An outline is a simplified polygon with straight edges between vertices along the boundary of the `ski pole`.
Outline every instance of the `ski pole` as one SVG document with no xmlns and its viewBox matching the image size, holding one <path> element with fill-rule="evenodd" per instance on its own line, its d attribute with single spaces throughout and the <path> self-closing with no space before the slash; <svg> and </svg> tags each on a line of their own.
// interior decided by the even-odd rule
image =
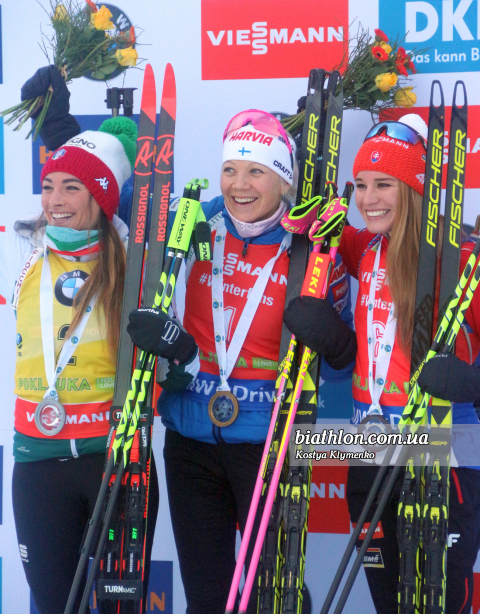
<svg viewBox="0 0 480 614">
<path fill-rule="evenodd" d="M 91 547 L 100 521 L 103 504 L 107 497 L 109 498 L 104 520 L 104 524 L 97 547 L 97 552 L 87 582 L 78 614 L 82 614 L 88 606 L 88 601 L 113 512 L 116 498 L 140 416 L 142 405 L 146 397 L 156 357 L 142 350 L 137 360 L 130 387 L 123 408 L 122 417 L 112 440 L 110 454 L 93 514 L 89 526 L 84 546 L 67 604 L 65 614 L 71 614 L 88 560 Z M 209 187 L 206 179 L 201 185 L 198 180 L 193 180 L 185 189 L 190 195 L 192 188 L 196 199 L 182 198 L 177 213 L 168 246 L 176 248 L 172 260 L 167 257 L 154 301 L 154 307 L 167 310 L 171 302 L 176 280 L 173 276 L 179 268 L 185 253 L 189 248 L 190 240 L 196 221 L 205 221 L 198 198 L 201 188 Z M 115 465 L 117 467 L 114 482 L 110 483 Z M 171 267 L 173 262 L 172 272 L 166 270 L 167 266 Z M 110 498 L 107 491 L 112 486 Z M 120 452 L 122 452 L 119 464 L 118 463 Z M 212 251 L 207 249 L 208 254 Z"/>
<path fill-rule="evenodd" d="M 470 256 L 459 283 L 456 288 L 455 295 L 448 306 L 437 333 L 434 343 L 437 349 L 445 345 L 447 349 L 452 347 L 474 293 L 480 281 L 480 262 L 477 258 L 480 252 L 480 242 L 477 242 Z M 400 469 L 408 454 L 408 447 L 404 447 L 388 481 L 362 545 L 359 551 L 335 610 L 333 614 L 341 614 L 349 595 L 363 560 L 365 553 L 369 546 L 374 534 L 376 527 L 393 488 Z M 462 294 L 468 280 L 470 280 L 465 297 L 454 316 L 453 313 Z M 409 425 L 415 433 L 417 421 L 414 414 L 415 423 L 411 423 L 408 417 L 402 418 L 403 426 Z M 409 397 L 409 405 L 415 406 L 415 401 L 410 400 L 416 392 L 422 394 L 418 386 L 413 388 Z M 389 463 L 395 449 L 392 445 L 385 458 L 384 462 Z M 333 595 L 327 608 L 323 607 L 320 614 L 327 614 L 328 610 L 333 599 Z M 368 513 L 365 506 L 361 513 Z M 435 350 L 428 358 L 436 354 Z M 429 395 L 423 395 L 428 398 L 427 403 L 428 407 Z M 374 497 L 372 497 L 369 508 L 373 502 Z M 390 456 L 388 462 L 386 457 Z"/>
<path fill-rule="evenodd" d="M 302 611 L 305 564 L 305 555 L 307 546 L 308 523 L 312 469 L 310 462 L 307 468 L 299 466 L 292 459 L 292 464 L 285 462 L 281 480 L 264 541 L 258 571 L 259 595 L 259 614 L 271 614 L 271 603 L 275 611 L 279 601 L 280 611 L 284 613 Z M 326 92 L 326 116 L 320 139 L 323 143 L 323 152 L 319 166 L 320 174 L 319 188 L 321 194 L 328 191 L 327 183 L 336 183 L 338 176 L 341 131 L 343 114 L 343 88 L 339 72 L 334 70 L 329 76 Z M 318 385 L 320 374 L 320 358 L 316 356 L 310 366 L 303 387 L 293 428 L 298 423 L 316 423 Z M 292 375 L 289 382 L 294 382 L 297 375 Z M 278 529 L 272 532 L 276 523 Z M 275 569 L 271 567 L 275 561 Z"/>
<path fill-rule="evenodd" d="M 307 369 L 316 354 L 309 349 L 305 348 L 292 400 L 273 473 L 264 510 L 239 608 L 239 614 L 246 612 L 267 527 L 287 449 L 290 435 Z M 325 298 L 328 285 L 328 277 L 337 252 L 339 239 L 343 230 L 348 203 L 346 198 L 332 200 L 324 215 L 324 224 L 332 235 L 332 245 L 328 254 L 320 254 L 320 242 L 326 236 L 322 234 L 322 224 L 315 226 L 315 238 L 317 242 L 310 258 L 307 273 L 301 295 L 315 294 L 316 288 L 320 298 Z M 260 475 L 260 494 L 264 479 Z M 335 216 L 336 226 L 329 223 Z M 338 238 L 334 246 L 333 232 Z M 256 514 L 252 513 L 252 526 Z M 236 594 L 231 590 L 230 597 Z M 314 273 L 313 269 L 319 272 Z"/>
<path fill-rule="evenodd" d="M 385 507 L 396 480 L 401 467 L 401 463 L 406 456 L 407 447 L 401 453 L 397 463 L 394 467 L 381 498 L 372 520 L 369 528 L 362 545 L 358 553 L 334 612 L 334 614 L 340 614 L 343 610 L 360 568 L 363 562 L 365 554 L 370 544 L 382 513 Z"/>
<path fill-rule="evenodd" d="M 123 360 L 117 360 L 118 364 L 112 407 L 116 405 L 116 398 L 124 399 L 128 391 L 126 380 L 131 377 L 133 362 L 133 345 L 126 331 L 126 320 L 130 311 L 139 305 L 138 297 L 140 288 L 141 271 L 143 266 L 145 233 L 139 233 L 139 241 L 130 240 L 127 258 L 127 268 L 132 275 L 126 275 L 119 344 L 118 357 L 123 356 Z M 153 141 L 155 130 L 156 91 L 154 75 L 151 66 L 146 65 L 142 91 L 139 126 L 134 174 L 135 178 L 130 227 L 135 228 L 143 213 L 141 209 L 142 191 L 149 190 L 152 171 L 152 157 L 143 154 L 145 144 Z M 106 463 L 103 479 L 92 516 L 88 523 L 88 528 L 82 548 L 79 561 L 64 614 L 72 614 L 78 591 L 81 585 L 102 514 L 103 502 L 106 497 L 110 479 L 114 468 L 114 459 L 109 457 Z M 111 426 L 109 434 L 109 444 L 115 429 Z"/>
<path fill-rule="evenodd" d="M 421 364 L 417 373 L 417 377 L 424 363 L 438 353 L 439 349 L 445 345 L 450 352 L 465 315 L 465 311 L 469 306 L 473 297 L 473 293 L 478 285 L 479 265 L 476 261 L 480 251 L 479 240 L 472 251 L 455 290 L 454 295 L 446 306 L 445 313 L 441 321 L 431 347 L 425 359 Z M 408 402 L 399 424 L 400 431 L 408 424 L 416 429 L 423 419 L 429 404 L 430 396 L 424 395 L 419 405 L 412 401 L 418 398 L 420 391 L 416 379 Z M 459 306 L 460 300 L 465 293 L 464 299 Z"/>
<path fill-rule="evenodd" d="M 285 361 L 279 380 L 278 388 L 263 452 L 250 507 L 237 560 L 236 566 L 226 606 L 226 614 L 233 612 L 234 607 L 254 523 L 263 488 L 265 476 L 271 452 L 271 447 L 278 423 L 279 413 L 285 397 L 288 381 L 295 354 L 297 343 L 294 335 L 291 335 L 290 341 Z M 322 198 L 316 197 L 299 206 L 304 211 L 312 211 L 315 216 L 324 210 L 321 206 Z M 320 253 L 321 243 L 319 242 L 314 245 L 312 253 Z M 303 225 L 301 230 L 306 231 L 309 227 Z M 296 206 L 292 211 L 298 210 Z"/>
<path fill-rule="evenodd" d="M 287 353 L 279 380 L 277 393 L 270 423 L 249 511 L 238 556 L 235 570 L 226 607 L 226 614 L 233 612 L 246 556 L 257 511 L 261 497 L 267 468 L 271 453 L 271 448 L 278 424 L 279 415 L 286 393 L 288 380 L 295 355 L 297 343 L 294 335 L 291 336 Z M 314 219 L 320 225 L 329 223 L 328 229 L 332 229 L 332 212 L 336 217 L 336 222 L 339 222 L 338 218 L 340 213 L 341 218 L 345 217 L 345 213 L 341 208 L 334 211 L 328 211 L 328 205 L 322 206 L 323 197 L 315 197 L 309 201 L 293 208 L 289 213 L 287 222 L 282 221 L 282 225 L 288 230 L 292 231 L 291 220 L 299 220 L 300 226 L 294 232 L 303 234 L 307 232 Z M 313 247 L 312 253 L 320 253 L 321 242 L 317 241 Z M 330 192 L 330 200 L 334 197 L 333 186 Z M 319 221 L 316 216 L 320 216 Z"/>
<path fill-rule="evenodd" d="M 357 540 L 363 528 L 367 515 L 376 496 L 388 468 L 391 457 L 387 453 L 370 490 L 368 496 L 354 530 L 351 536 L 344 554 L 321 610 L 320 614 L 327 614 L 334 599 L 344 574 L 356 545 Z"/>
</svg>

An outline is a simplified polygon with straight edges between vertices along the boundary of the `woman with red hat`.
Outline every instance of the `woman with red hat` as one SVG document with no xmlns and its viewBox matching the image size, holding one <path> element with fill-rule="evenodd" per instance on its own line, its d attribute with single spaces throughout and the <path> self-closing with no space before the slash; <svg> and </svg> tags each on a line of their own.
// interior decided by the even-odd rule
<svg viewBox="0 0 480 614">
<path fill-rule="evenodd" d="M 17 348 L 15 376 L 14 459 L 12 494 L 14 516 L 21 559 L 37 608 L 41 614 L 63 614 L 79 559 L 82 538 L 96 501 L 103 473 L 115 374 L 126 260 L 124 247 L 129 229 L 114 213 L 118 205 L 121 188 L 132 172 L 135 159 L 137 130 L 133 121 L 122 117 L 106 120 L 98 131 L 87 131 L 71 138 L 53 153 L 42 169 L 41 215 L 15 223 L 13 232 L 0 233 L 0 293 L 11 299 L 16 314 Z M 158 504 L 158 489 L 155 470 L 152 464 L 145 576 L 146 587 Z M 197 351 L 191 339 L 191 351 Z M 76 610 L 82 594 L 79 590 Z"/>
<path fill-rule="evenodd" d="M 398 423 L 407 401 L 420 235 L 421 209 L 425 175 L 427 128 L 421 117 L 411 114 L 396 122 L 381 122 L 369 132 L 355 159 L 353 170 L 356 187 L 356 205 L 366 225 L 361 231 L 347 225 L 344 231 L 340 252 L 349 273 L 359 280 L 359 288 L 355 313 L 355 324 L 357 345 L 353 378 L 354 415 L 352 422 L 358 425 L 366 416 L 379 415 L 392 425 Z M 451 470 L 449 533 L 458 534 L 448 551 L 446 609 L 449 614 L 466 614 L 470 612 L 473 592 L 473 568 L 480 545 L 480 472 L 472 468 L 458 467 Z M 479 424 L 472 402 L 480 399 L 480 369 L 472 365 L 480 350 L 480 294 L 476 293 L 466 316 L 466 325 L 458 336 L 455 355 L 438 355 L 424 367 L 418 384 L 431 395 L 454 402 L 453 422 L 464 424 Z M 394 614 L 398 609 L 397 591 L 399 572 L 399 554 L 396 534 L 399 479 L 396 490 L 383 512 L 373 546 L 381 551 L 381 564 L 364 566 L 376 612 Z M 285 313 L 284 321 L 289 329 L 307 346 L 331 359 L 335 357 L 345 329 L 327 302 L 304 296 L 291 302 Z M 364 463 L 349 468 L 347 497 L 352 524 L 357 521 L 378 468 Z M 462 271 L 475 244 L 467 242 L 462 245 L 461 266 Z M 372 520 L 374 505 L 367 520 Z"/>
</svg>

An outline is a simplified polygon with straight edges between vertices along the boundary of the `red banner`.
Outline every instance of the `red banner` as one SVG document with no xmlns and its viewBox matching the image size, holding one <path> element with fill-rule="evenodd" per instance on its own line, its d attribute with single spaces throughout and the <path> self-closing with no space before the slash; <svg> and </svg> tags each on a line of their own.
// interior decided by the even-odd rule
<svg viewBox="0 0 480 614">
<path fill-rule="evenodd" d="M 348 34 L 348 0 L 302 0 L 301 7 L 289 0 L 202 0 L 201 16 L 202 42 L 202 80 L 285 78 L 308 77 L 311 69 L 317 67 L 329 70 L 340 62 L 346 49 Z"/>
<path fill-rule="evenodd" d="M 480 573 L 474 573 L 474 587 L 472 603 L 472 614 L 480 614 Z"/>
<path fill-rule="evenodd" d="M 314 466 L 312 472 L 311 493 L 308 526 L 309 533 L 325 533 L 350 534 L 350 521 L 346 497 L 346 489 L 348 470 L 348 466 Z"/>
</svg>

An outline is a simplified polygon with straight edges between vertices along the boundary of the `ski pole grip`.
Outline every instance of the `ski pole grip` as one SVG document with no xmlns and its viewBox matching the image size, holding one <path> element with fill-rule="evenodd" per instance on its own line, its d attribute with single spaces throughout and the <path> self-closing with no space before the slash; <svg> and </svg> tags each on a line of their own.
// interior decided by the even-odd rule
<svg viewBox="0 0 480 614">
<path fill-rule="evenodd" d="M 197 215 L 200 206 L 200 202 L 191 198 L 182 197 L 180 201 L 168 242 L 168 248 L 179 250 L 186 252 L 188 251 L 190 242 L 194 228 Z"/>
<path fill-rule="evenodd" d="M 314 252 L 312 252 L 309 259 L 306 275 L 301 292 L 301 296 L 309 296 L 317 298 L 324 298 L 323 293 L 330 263 L 330 258 L 329 254 L 325 254 Z"/>
<path fill-rule="evenodd" d="M 194 244 L 195 254 L 197 261 L 210 261 L 212 258 L 212 246 L 211 229 L 209 225 L 206 221 L 201 221 L 196 224 L 194 234 Z"/>
</svg>

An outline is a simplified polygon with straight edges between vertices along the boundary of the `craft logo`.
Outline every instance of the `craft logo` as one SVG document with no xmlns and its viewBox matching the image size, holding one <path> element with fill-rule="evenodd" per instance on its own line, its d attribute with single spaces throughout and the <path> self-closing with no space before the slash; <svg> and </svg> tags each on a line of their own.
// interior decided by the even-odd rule
<svg viewBox="0 0 480 614">
<path fill-rule="evenodd" d="M 430 72 L 440 73 L 447 72 L 478 71 L 480 67 L 480 2 L 473 0 L 430 0 L 426 1 L 388 0 L 379 0 L 379 26 L 387 36 L 401 40 L 405 37 L 403 45 L 408 53 L 414 49 L 428 49 L 414 60 L 423 73 Z"/>
<path fill-rule="evenodd" d="M 325 533 L 350 534 L 350 521 L 346 498 L 346 488 L 348 467 L 338 466 L 315 466 L 312 470 L 312 476 L 310 494 L 310 506 L 308 526 L 309 533 Z"/>
<path fill-rule="evenodd" d="M 311 67 L 319 65 L 328 70 L 341 61 L 348 36 L 348 0 L 303 0 L 301 10 L 297 10 L 296 4 L 289 0 L 202 0 L 201 30 L 202 48 L 202 80 L 283 78 L 308 77 Z"/>
<path fill-rule="evenodd" d="M 480 188 L 480 105 L 469 105 L 468 112 L 468 121 L 467 138 L 461 140 L 466 152 L 465 169 L 465 186 L 467 189 L 472 188 Z M 445 110 L 445 130 L 443 144 L 443 163 L 442 188 L 446 188 L 447 169 L 447 165 L 450 148 L 450 136 L 451 106 L 447 106 Z M 389 115 L 389 119 L 395 119 L 409 113 L 413 112 L 421 116 L 425 122 L 428 122 L 429 107 L 415 107 L 407 112 L 406 110 L 396 109 L 393 117 Z M 453 91 L 443 92 L 448 100 L 453 93 Z"/>
</svg>

